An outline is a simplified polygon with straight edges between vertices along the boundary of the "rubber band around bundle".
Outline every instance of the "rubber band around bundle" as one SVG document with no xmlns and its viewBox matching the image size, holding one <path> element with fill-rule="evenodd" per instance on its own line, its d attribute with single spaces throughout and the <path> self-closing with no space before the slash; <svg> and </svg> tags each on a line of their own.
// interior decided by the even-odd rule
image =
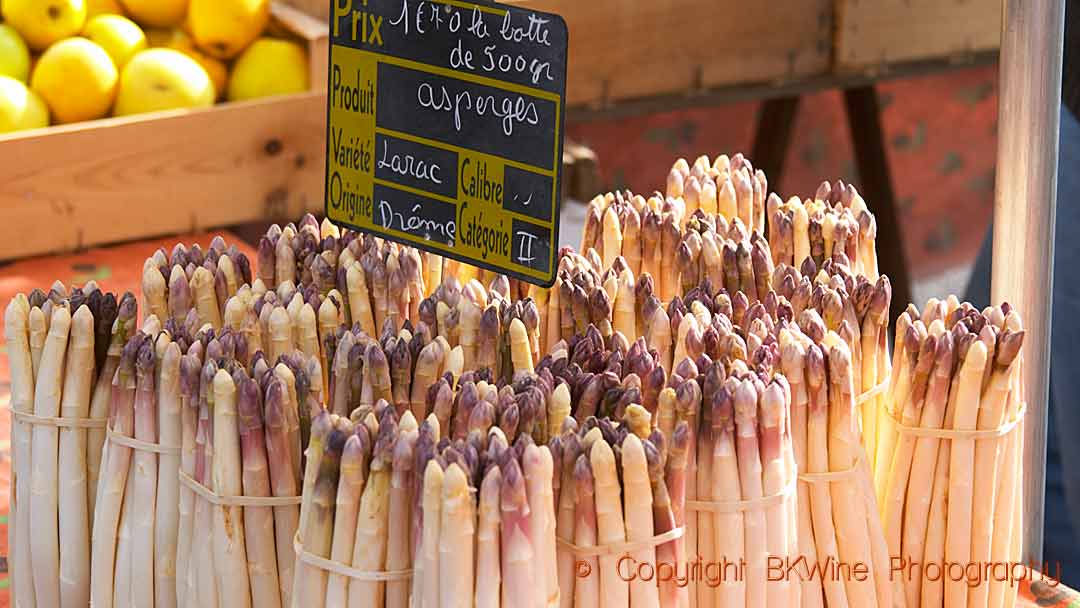
<svg viewBox="0 0 1080 608">
<path fill-rule="evenodd" d="M 852 480 L 855 475 L 860 474 L 865 463 L 863 452 L 860 452 L 856 459 L 855 463 L 848 469 L 840 471 L 832 471 L 812 473 L 802 473 L 798 475 L 798 480 L 803 482 L 812 484 L 817 483 L 829 483 Z"/>
<path fill-rule="evenodd" d="M 681 526 L 660 535 L 656 535 L 648 539 L 637 541 L 589 546 L 581 546 L 562 539 L 556 539 L 559 546 L 580 557 L 614 555 L 625 553 L 631 553 L 639 550 L 651 548 L 675 540 L 684 536 L 685 529 Z"/>
<path fill-rule="evenodd" d="M 720 513 L 728 513 L 754 511 L 781 505 L 783 501 L 794 494 L 796 490 L 796 485 L 793 479 L 778 493 L 755 499 L 732 501 L 686 501 L 685 505 L 687 510 Z"/>
<path fill-rule="evenodd" d="M 882 393 L 888 388 L 891 377 L 891 374 L 887 374 L 883 380 L 873 387 L 857 396 L 856 401 L 856 405 L 861 405 Z"/>
<path fill-rule="evenodd" d="M 212 491 L 182 471 L 178 471 L 178 476 L 181 483 L 212 504 L 222 506 L 265 507 L 294 506 L 301 504 L 302 496 L 274 497 L 232 496 L 221 496 Z"/>
<path fill-rule="evenodd" d="M 946 439 L 974 439 L 974 440 L 999 438 L 1007 435 L 1016 428 L 1023 419 L 1026 412 L 1027 406 L 1024 402 L 1011 419 L 995 429 L 973 430 L 939 429 L 906 426 L 895 418 L 891 417 L 895 425 L 895 430 L 900 434 L 916 437 Z"/>
<path fill-rule="evenodd" d="M 8 410 L 14 418 L 20 422 L 38 426 L 50 426 L 64 428 L 86 428 L 86 429 L 106 427 L 108 421 L 104 418 L 78 418 L 46 417 L 18 411 L 8 406 Z"/>
<path fill-rule="evenodd" d="M 411 579 L 413 575 L 413 569 L 390 571 L 379 571 L 379 572 L 359 570 L 331 560 L 304 551 L 298 531 L 294 538 L 294 551 L 300 561 L 314 567 L 355 580 L 373 582 L 388 582 Z"/>
<path fill-rule="evenodd" d="M 107 437 L 111 443 L 131 448 L 139 451 L 150 452 L 161 454 L 179 454 L 180 450 L 179 446 L 166 446 L 159 444 L 142 441 L 126 435 L 117 432 L 109 427 L 106 432 Z"/>
</svg>

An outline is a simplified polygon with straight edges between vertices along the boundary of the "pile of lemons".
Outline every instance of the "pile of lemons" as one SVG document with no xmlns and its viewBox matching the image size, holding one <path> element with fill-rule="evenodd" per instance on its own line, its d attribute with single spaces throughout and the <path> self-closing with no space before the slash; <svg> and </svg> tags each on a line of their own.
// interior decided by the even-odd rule
<svg viewBox="0 0 1080 608">
<path fill-rule="evenodd" d="M 307 53 L 302 43 L 264 36 L 269 20 L 269 0 L 0 0 L 0 133 L 115 116 L 174 109 L 208 107 L 220 99 L 235 101 L 306 91 L 309 81 Z"/>
</svg>

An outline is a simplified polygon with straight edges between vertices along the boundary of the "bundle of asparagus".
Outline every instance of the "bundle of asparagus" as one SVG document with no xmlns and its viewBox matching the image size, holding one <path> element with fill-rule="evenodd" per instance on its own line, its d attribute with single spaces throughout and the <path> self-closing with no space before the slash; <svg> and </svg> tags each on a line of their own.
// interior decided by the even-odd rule
<svg viewBox="0 0 1080 608">
<path fill-rule="evenodd" d="M 806 309 L 799 316 L 798 323 L 789 323 L 779 331 L 779 364 L 791 387 L 791 424 L 795 457 L 800 481 L 797 506 L 799 563 L 793 572 L 798 575 L 802 606 L 893 606 L 898 597 L 880 521 L 877 517 L 870 471 L 864 451 L 857 438 L 859 433 L 852 352 L 844 335 L 849 332 L 847 321 L 842 321 L 838 332 L 830 330 L 816 310 Z"/>
<path fill-rule="evenodd" d="M 217 336 L 210 335 L 201 361 L 196 352 L 186 356 L 183 369 L 186 405 L 184 418 L 180 539 L 177 593 L 183 606 L 283 606 L 291 603 L 295 558 L 292 543 L 300 518 L 300 490 L 305 422 L 322 409 L 317 360 L 294 350 L 271 361 L 260 350 L 248 356 L 245 336 L 226 329 Z"/>
<path fill-rule="evenodd" d="M 330 354 L 328 406 L 330 412 L 346 418 L 359 409 L 371 410 L 377 400 L 384 399 L 393 404 L 402 413 L 409 410 L 422 414 L 429 388 L 441 374 L 449 372 L 454 376 L 461 376 L 460 349 L 454 353 L 442 339 L 432 339 L 429 332 L 423 326 L 414 334 L 406 327 L 395 333 L 390 325 L 379 341 L 370 337 L 356 326 L 351 330 L 342 327 L 327 342 L 327 350 Z"/>
<path fill-rule="evenodd" d="M 597 424 L 606 429 L 614 419 L 663 445 L 682 446 L 681 456 L 668 460 L 668 489 L 674 509 L 674 524 L 685 527 L 687 536 L 656 557 L 678 580 L 661 581 L 661 605 L 677 605 L 679 593 L 693 595 L 693 605 L 788 606 L 798 601 L 788 580 L 766 584 L 767 557 L 792 558 L 797 550 L 795 516 L 795 464 L 788 418 L 790 395 L 786 381 L 772 365 L 777 339 L 766 332 L 763 339 L 731 324 L 726 316 L 718 314 L 708 321 L 708 331 L 716 336 L 723 330 L 725 339 L 712 339 L 706 353 L 700 338 L 690 338 L 674 374 L 668 378 L 656 352 L 640 337 L 628 350 L 620 333 L 606 341 L 594 326 L 542 362 L 540 367 L 574 387 L 574 417 L 586 427 Z M 560 518 L 560 538 L 567 540 L 575 537 L 572 520 Z M 704 564 L 722 564 L 720 572 L 688 569 L 699 556 Z M 771 324 L 766 315 L 750 322 L 758 332 Z M 561 437 L 564 468 L 573 440 Z M 757 345 L 748 358 L 742 333 Z M 692 307 L 710 315 L 697 300 Z M 677 316 L 682 302 L 677 300 L 672 307 Z M 653 508 L 661 509 L 654 489 Z M 673 476 L 672 462 L 681 472 Z"/>
<path fill-rule="evenodd" d="M 598 197 L 592 201 L 582 243 L 582 254 L 598 274 L 614 268 L 617 275 L 627 267 L 635 277 L 647 275 L 655 282 L 657 294 L 664 303 L 709 279 L 714 287 L 724 287 L 731 291 L 742 290 L 753 299 L 768 290 L 774 259 L 760 230 L 751 228 L 739 217 L 728 218 L 700 206 L 684 214 L 681 205 L 682 199 L 661 203 L 658 197 L 646 199 L 628 194 L 629 200 L 621 194 Z"/>
<path fill-rule="evenodd" d="M 683 533 L 687 453 L 693 449 L 687 420 L 680 420 L 670 441 L 651 426 L 648 414 L 638 405 L 633 405 L 622 423 L 590 417 L 580 427 L 569 418 L 561 434 L 552 439 L 549 447 L 554 457 L 557 552 L 557 572 L 560 606 L 676 606 L 686 598 L 687 588 L 671 579 L 674 566 L 684 559 Z"/>
<path fill-rule="evenodd" d="M 317 403 L 322 389 L 311 385 L 307 369 L 319 369 L 317 359 L 305 360 L 299 352 L 283 355 L 273 370 L 261 350 L 252 353 L 245 333 L 226 328 L 217 332 L 192 309 L 182 324 L 168 318 L 163 325 L 152 314 L 124 347 L 112 389 L 109 436 L 102 454 L 106 467 L 98 487 L 98 507 L 94 524 L 92 597 L 95 606 L 155 606 L 278 605 L 291 592 L 293 553 L 291 544 L 299 516 L 301 437 L 298 410 L 309 410 Z"/>
<path fill-rule="evenodd" d="M 802 200 L 798 197 L 792 197 L 786 203 L 774 194 L 768 198 L 768 240 L 772 247 L 773 261 L 778 265 L 782 263 L 798 267 L 808 258 L 818 265 L 840 253 L 844 253 L 856 272 L 876 281 L 879 275 L 875 245 L 877 227 L 874 216 L 870 213 L 864 200 L 853 186 L 838 180 L 834 185 L 823 181 L 813 199 Z"/>
<path fill-rule="evenodd" d="M 775 268 L 773 282 L 781 298 L 789 302 L 795 319 L 800 319 L 805 310 L 814 310 L 824 323 L 825 330 L 838 332 L 848 346 L 853 365 L 854 387 L 859 397 L 858 420 L 870 470 L 875 470 L 878 415 L 890 377 L 891 366 L 887 349 L 887 316 L 891 301 L 891 285 L 887 277 L 881 276 L 873 283 L 863 275 L 854 275 L 841 253 L 836 258 L 825 260 L 819 271 L 812 259 L 803 260 L 800 272 L 783 262 Z"/>
<path fill-rule="evenodd" d="M 729 221 L 738 218 L 746 226 L 757 232 L 763 232 L 765 223 L 765 198 L 768 193 L 768 184 L 764 172 L 760 170 L 755 171 L 751 163 L 740 152 L 732 156 L 720 155 L 713 162 L 706 156 L 697 157 L 692 167 L 684 158 L 677 160 L 668 175 L 666 192 L 669 199 L 676 199 L 685 210 L 680 216 L 687 219 L 699 208 L 709 215 L 718 215 Z"/>
<path fill-rule="evenodd" d="M 95 482 L 99 474 L 105 421 L 109 408 L 109 391 L 125 339 L 135 330 L 136 298 L 128 292 L 120 300 L 91 283 L 69 290 L 57 281 L 47 295 L 40 290 L 14 296 L 5 311 L 5 335 L 11 370 L 12 450 L 12 484 L 9 532 L 9 563 L 12 569 L 12 598 L 17 606 L 85 606 L 89 601 L 90 579 L 90 528 L 95 506 Z"/>
<path fill-rule="evenodd" d="M 178 478 L 183 410 L 181 367 L 184 352 L 202 353 L 209 325 L 198 331 L 199 316 L 193 309 L 182 324 L 169 317 L 163 326 L 155 314 L 145 318 L 142 328 L 123 345 L 112 384 L 108 435 L 102 451 L 103 470 L 97 489 L 97 502 L 93 529 L 91 594 L 95 606 L 177 606 L 176 566 L 180 495 Z"/>
<path fill-rule="evenodd" d="M 531 371 L 532 363 L 539 360 L 542 350 L 542 319 L 540 309 L 532 298 L 513 293 L 510 281 L 500 274 L 486 287 L 475 278 L 462 285 L 454 276 L 448 276 L 429 297 L 419 303 L 417 333 L 437 337 L 454 349 L 460 348 L 463 368 L 469 370 L 489 370 L 494 379 L 507 383 L 512 382 L 515 371 Z"/>
<path fill-rule="evenodd" d="M 445 265 L 451 266 L 445 276 L 457 276 L 464 283 L 479 276 L 472 267 L 459 268 L 437 255 L 424 252 L 379 238 L 341 229 L 324 219 L 321 226 L 312 214 L 306 214 L 298 226 L 290 223 L 284 228 L 273 224 L 259 242 L 257 280 L 273 291 L 286 284 L 307 293 L 309 287 L 323 299 L 334 289 L 348 297 L 341 305 L 345 322 L 350 325 L 358 323 L 369 336 L 374 336 L 389 317 L 399 324 L 407 318 L 417 324 L 419 302 L 441 284 Z"/>
<path fill-rule="evenodd" d="M 221 328 L 227 300 L 235 295 L 242 285 L 252 283 L 252 271 L 249 259 L 234 246 L 227 246 L 222 236 L 216 236 L 205 253 L 197 243 L 189 247 L 181 243 L 177 244 L 170 253 L 161 248 L 144 262 L 142 277 L 142 291 L 144 315 L 155 315 L 162 322 L 170 318 L 182 324 L 190 309 L 196 310 L 201 324 L 208 323 L 216 329 Z"/>
<path fill-rule="evenodd" d="M 411 410 L 400 415 L 391 404 L 381 398 L 372 409 L 357 411 L 357 422 L 323 411 L 314 423 L 305 486 L 301 533 L 297 540 L 299 560 L 293 606 L 409 606 L 434 606 L 554 605 L 559 597 L 555 558 L 555 521 L 551 453 L 522 432 L 512 444 L 503 429 L 475 414 L 466 438 L 441 437 L 442 424 L 434 411 L 418 426 Z"/>
<path fill-rule="evenodd" d="M 277 361 L 281 356 L 298 352 L 307 360 L 318 363 L 318 369 L 308 370 L 321 395 L 327 388 L 325 372 L 330 363 L 324 350 L 325 340 L 336 333 L 344 321 L 344 299 L 336 289 L 331 289 L 323 298 L 311 287 L 297 289 L 287 282 L 278 286 L 276 290 L 258 294 L 255 288 L 248 290 L 242 287 L 238 293 L 227 302 L 225 310 L 225 326 L 246 335 L 252 352 L 262 350 L 271 361 Z"/>
<path fill-rule="evenodd" d="M 897 320 L 894 365 L 896 369 L 881 416 L 875 483 L 890 554 L 903 561 L 904 576 L 899 577 L 906 606 L 966 605 L 980 608 L 1013 605 L 1017 588 L 985 573 L 977 585 L 970 585 L 963 577 L 933 575 L 933 567 L 944 572 L 946 563 L 992 565 L 1018 561 L 1021 541 L 1022 493 L 1019 485 L 1023 433 L 1018 431 L 1023 415 L 1021 374 L 1024 333 L 1020 315 L 1007 304 L 980 311 L 951 297 L 944 301 L 930 300 L 921 313 L 913 305 Z"/>
<path fill-rule="evenodd" d="M 749 232 L 764 233 L 766 199 L 768 183 L 764 172 L 755 169 L 740 152 L 732 157 L 720 155 L 713 162 L 706 156 L 699 157 L 692 166 L 684 159 L 677 160 L 667 177 L 666 196 L 658 192 L 647 198 L 628 191 L 600 195 L 590 201 L 580 251 L 596 250 L 605 267 L 609 267 L 617 255 L 625 255 L 636 275 L 639 271 L 638 264 L 655 255 L 658 245 L 663 245 L 672 251 L 679 240 L 679 233 L 698 212 L 709 218 L 722 218 L 726 224 L 740 223 Z"/>
</svg>

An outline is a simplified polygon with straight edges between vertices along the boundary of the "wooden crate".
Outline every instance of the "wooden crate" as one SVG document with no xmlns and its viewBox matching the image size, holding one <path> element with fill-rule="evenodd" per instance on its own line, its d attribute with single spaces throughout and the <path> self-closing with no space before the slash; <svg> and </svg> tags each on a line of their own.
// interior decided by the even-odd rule
<svg viewBox="0 0 1080 608">
<path fill-rule="evenodd" d="M 310 15 L 324 22 L 329 22 L 329 14 L 330 0 L 284 0 L 286 4 L 290 5 L 305 12 Z"/>
<path fill-rule="evenodd" d="M 839 72 L 872 71 L 893 63 L 945 58 L 961 60 L 975 53 L 997 49 L 1000 44 L 1002 0 L 836 0 L 836 14 L 835 67 Z"/>
<path fill-rule="evenodd" d="M 289 7 L 274 5 L 275 32 L 285 30 L 308 43 L 311 66 L 311 92 L 239 103 L 226 103 L 202 110 L 166 112 L 100 120 L 0 136 L 0 260 L 75 250 L 94 245 L 188 232 L 260 219 L 296 218 L 306 210 L 321 210 L 324 184 L 327 25 Z"/>
<path fill-rule="evenodd" d="M 523 6 L 564 15 L 570 30 L 568 103 L 573 106 L 601 106 L 623 100 L 668 95 L 692 95 L 695 91 L 733 84 L 783 81 L 827 72 L 831 31 L 831 0 L 774 0 L 734 4 L 692 0 L 656 0 L 649 2 L 628 2 L 624 0 L 529 0 Z"/>
</svg>

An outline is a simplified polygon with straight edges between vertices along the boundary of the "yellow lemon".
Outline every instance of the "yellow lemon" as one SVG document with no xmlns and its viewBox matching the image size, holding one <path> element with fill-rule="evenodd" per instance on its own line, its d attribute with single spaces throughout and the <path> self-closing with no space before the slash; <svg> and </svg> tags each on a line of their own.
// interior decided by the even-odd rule
<svg viewBox="0 0 1080 608">
<path fill-rule="evenodd" d="M 58 40 L 77 35 L 81 30 L 86 20 L 87 10 L 85 0 L 3 0 L 0 9 L 4 20 L 18 31 L 33 50 L 43 50 Z"/>
<path fill-rule="evenodd" d="M 25 83 L 28 79 L 30 66 L 30 54 L 27 46 L 16 30 L 7 24 L 0 24 L 0 75 L 8 76 Z"/>
<path fill-rule="evenodd" d="M 143 25 L 157 27 L 168 27 L 175 26 L 183 21 L 188 8 L 188 0 L 120 0 L 129 15 Z"/>
<path fill-rule="evenodd" d="M 147 47 L 147 40 L 145 34 L 135 23 L 123 16 L 112 14 L 105 14 L 90 19 L 84 28 L 83 35 L 103 48 L 113 60 L 118 69 L 122 69 L 127 62 L 137 53 Z"/>
<path fill-rule="evenodd" d="M 31 88 L 43 98 L 58 123 L 68 123 L 99 118 L 107 114 L 115 96 L 118 77 L 118 70 L 107 52 L 98 45 L 84 38 L 76 37 L 57 42 L 40 57 L 31 77 Z"/>
<path fill-rule="evenodd" d="M 49 112 L 43 100 L 35 93 L 27 88 L 23 83 L 13 78 L 5 76 L 0 76 L 0 133 L 36 128 L 42 128 L 48 126 Z"/>
<path fill-rule="evenodd" d="M 236 56 L 262 33 L 269 20 L 269 0 L 191 0 L 189 9 L 188 22 L 192 36 L 200 48 L 211 55 L 220 59 L 228 59 Z"/>
<path fill-rule="evenodd" d="M 180 52 L 171 49 L 157 48 L 138 53 L 125 67 L 121 75 L 115 110 L 116 116 L 183 108 L 207 107 L 213 105 L 215 94 L 213 85 L 205 70 L 194 60 Z"/>
<path fill-rule="evenodd" d="M 105 14 L 109 14 L 124 15 L 123 9 L 117 0 L 86 0 L 87 4 L 87 18 L 89 19 L 98 15 Z"/>
<path fill-rule="evenodd" d="M 261 38 L 250 45 L 236 61 L 234 65 L 228 90 L 228 99 L 232 101 L 303 92 L 309 89 L 308 60 L 306 50 L 299 44 L 284 40 Z"/>
<path fill-rule="evenodd" d="M 225 63 L 206 54 L 198 49 L 189 35 L 180 29 L 168 30 L 157 29 L 146 32 L 151 47 L 169 48 L 180 52 L 188 56 L 201 65 L 210 77 L 215 87 L 216 99 L 224 94 L 228 77 L 228 69 Z"/>
</svg>

